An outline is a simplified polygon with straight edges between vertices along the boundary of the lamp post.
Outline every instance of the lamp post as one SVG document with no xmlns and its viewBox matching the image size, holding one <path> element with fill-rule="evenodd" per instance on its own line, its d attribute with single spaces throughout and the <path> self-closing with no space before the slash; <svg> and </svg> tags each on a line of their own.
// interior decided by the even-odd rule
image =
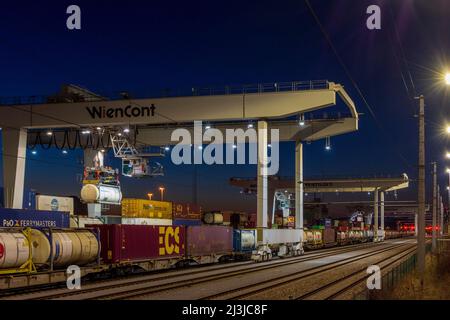
<svg viewBox="0 0 450 320">
<path fill-rule="evenodd" d="M 163 201 L 165 188 L 163 187 L 159 187 L 161 197 L 161 201 Z"/>
<path fill-rule="evenodd" d="M 419 99 L 419 138 L 418 181 L 418 233 L 417 240 L 418 244 L 417 255 L 417 263 L 418 271 L 422 288 L 423 288 L 425 267 L 425 250 L 426 252 L 425 244 L 425 202 L 425 97 L 421 95 L 415 99 Z M 446 85 L 450 86 L 450 72 L 447 72 L 442 75 Z M 447 158 L 450 158 L 450 153 L 447 153 Z"/>
<path fill-rule="evenodd" d="M 149 200 L 152 200 L 153 193 L 148 193 L 147 195 L 149 198 Z"/>
<path fill-rule="evenodd" d="M 450 209 L 450 169 L 447 169 L 448 177 L 448 185 L 447 189 L 448 197 L 448 205 Z M 442 227 L 443 229 L 443 226 Z"/>
<path fill-rule="evenodd" d="M 419 139 L 418 178 L 418 233 L 417 240 L 418 244 L 417 255 L 417 263 L 421 286 L 423 287 L 425 267 L 425 253 L 426 249 L 425 246 L 425 97 L 422 95 L 417 98 L 419 101 Z"/>
</svg>

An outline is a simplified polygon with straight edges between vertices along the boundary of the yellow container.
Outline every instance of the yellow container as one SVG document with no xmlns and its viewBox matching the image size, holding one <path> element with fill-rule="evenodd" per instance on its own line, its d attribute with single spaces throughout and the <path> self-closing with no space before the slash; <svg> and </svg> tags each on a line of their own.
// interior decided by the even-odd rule
<svg viewBox="0 0 450 320">
<path fill-rule="evenodd" d="M 122 199 L 122 216 L 126 218 L 147 218 L 168 219 L 172 218 L 172 202 L 165 202 L 149 200 L 141 199 Z"/>
</svg>

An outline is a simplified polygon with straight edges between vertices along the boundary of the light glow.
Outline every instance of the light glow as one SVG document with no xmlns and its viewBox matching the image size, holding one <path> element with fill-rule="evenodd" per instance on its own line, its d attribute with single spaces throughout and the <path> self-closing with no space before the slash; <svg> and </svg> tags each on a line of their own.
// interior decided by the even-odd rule
<svg viewBox="0 0 450 320">
<path fill-rule="evenodd" d="M 450 85 L 450 72 L 447 72 L 445 75 L 445 81 L 447 85 Z"/>
</svg>

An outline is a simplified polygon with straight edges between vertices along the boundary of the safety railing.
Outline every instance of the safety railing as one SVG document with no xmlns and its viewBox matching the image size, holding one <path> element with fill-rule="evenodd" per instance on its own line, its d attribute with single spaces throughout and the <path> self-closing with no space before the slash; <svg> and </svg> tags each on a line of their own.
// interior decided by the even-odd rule
<svg viewBox="0 0 450 320">
<path fill-rule="evenodd" d="M 99 94 L 103 97 L 108 97 L 107 100 L 120 100 L 133 99 L 156 98 L 171 97 L 194 96 L 203 96 L 222 95 L 263 93 L 312 90 L 320 90 L 329 89 L 329 82 L 326 80 L 314 80 L 310 81 L 304 81 L 282 82 L 242 85 L 235 85 L 215 87 L 193 87 L 188 91 L 165 89 L 158 92 L 136 95 L 123 91 L 119 92 L 115 92 L 109 95 Z M 0 105 L 22 105 L 33 104 L 56 103 L 81 102 L 87 102 L 102 101 L 97 97 L 93 96 L 63 95 L 65 96 L 55 95 L 34 95 L 30 96 L 0 97 Z"/>
</svg>

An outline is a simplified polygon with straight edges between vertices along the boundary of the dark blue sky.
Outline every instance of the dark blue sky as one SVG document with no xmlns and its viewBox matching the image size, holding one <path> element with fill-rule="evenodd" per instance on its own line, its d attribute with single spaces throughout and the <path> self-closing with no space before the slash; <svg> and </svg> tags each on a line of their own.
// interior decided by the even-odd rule
<svg viewBox="0 0 450 320">
<path fill-rule="evenodd" d="M 391 17 L 389 1 L 363 0 L 310 0 L 342 58 L 367 99 L 383 129 L 379 127 L 360 98 L 328 45 L 303 1 L 260 1 L 181 1 L 177 2 L 133 1 L 13 1 L 0 3 L 0 96 L 20 96 L 56 93 L 62 83 L 74 83 L 104 94 L 125 90 L 141 95 L 166 89 L 187 90 L 193 86 L 238 84 L 300 80 L 326 79 L 343 84 L 357 104 L 358 111 L 362 113 L 359 132 L 332 138 L 333 151 L 325 153 L 323 140 L 305 147 L 305 176 L 338 175 L 364 176 L 408 173 L 410 177 L 416 178 L 417 148 L 417 122 L 413 115 L 417 109 L 414 102 L 409 99 L 401 78 L 401 68 L 406 75 L 400 47 L 394 32 L 393 21 L 396 23 L 417 91 L 427 96 L 427 161 L 438 160 L 441 168 L 441 185 L 445 188 L 445 153 L 448 138 L 440 133 L 448 118 L 449 108 L 446 89 L 437 86 L 436 74 L 417 65 L 441 71 L 447 63 L 450 51 L 450 5 L 447 0 L 414 0 L 391 1 L 394 21 Z M 63 155 L 56 151 L 41 151 L 36 155 L 31 155 L 27 167 L 27 185 L 42 193 L 61 194 L 77 194 L 80 187 L 75 177 L 82 170 L 76 159 L 81 157 L 81 151 Z M 199 183 L 199 201 L 208 208 L 239 209 L 253 210 L 256 203 L 253 198 L 242 197 L 238 190 L 227 185 L 230 176 L 255 176 L 255 166 L 198 167 Z M 191 201 L 193 166 L 175 167 L 164 159 L 168 175 L 160 179 L 138 180 L 123 179 L 124 195 L 141 197 L 161 184 L 167 185 L 167 198 L 182 201 Z M 382 9 L 382 31 L 369 31 L 366 27 L 366 8 L 372 4 L 380 4 Z M 66 30 L 66 7 L 71 4 L 80 5 L 82 12 L 82 31 Z M 293 143 L 284 143 L 281 150 L 281 175 L 294 175 Z M 416 191 L 414 182 L 410 190 L 399 193 L 403 199 L 413 199 Z"/>
</svg>

